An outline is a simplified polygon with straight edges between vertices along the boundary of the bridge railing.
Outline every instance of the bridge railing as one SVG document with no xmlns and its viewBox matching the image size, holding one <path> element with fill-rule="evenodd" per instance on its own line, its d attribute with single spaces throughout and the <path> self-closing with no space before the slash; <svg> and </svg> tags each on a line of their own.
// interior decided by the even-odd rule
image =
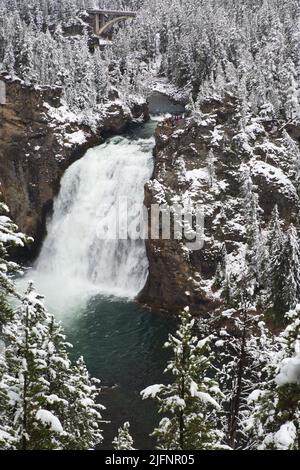
<svg viewBox="0 0 300 470">
<path fill-rule="evenodd" d="M 103 10 L 89 9 L 87 10 L 88 14 L 95 15 L 115 16 L 122 17 L 126 16 L 131 17 L 135 17 L 137 13 L 132 11 L 127 11 L 107 10 Z"/>
</svg>

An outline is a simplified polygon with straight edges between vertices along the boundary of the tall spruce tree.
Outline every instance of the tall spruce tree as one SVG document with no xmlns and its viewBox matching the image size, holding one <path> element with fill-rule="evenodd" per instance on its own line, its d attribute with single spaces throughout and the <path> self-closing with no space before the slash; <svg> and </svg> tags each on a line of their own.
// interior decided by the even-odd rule
<svg viewBox="0 0 300 470">
<path fill-rule="evenodd" d="M 8 259 L 8 253 L 11 248 L 15 246 L 25 247 L 23 246 L 32 240 L 18 231 L 18 227 L 13 223 L 9 216 L 9 209 L 4 203 L 0 202 L 0 275 L 0 298 L 9 294 L 16 295 L 16 290 L 11 277 L 21 271 L 18 265 Z M 0 326 L 1 328 L 1 323 L 4 319 L 4 315 L 0 319 Z M 4 306 L 6 303 L 4 299 Z"/>
<path fill-rule="evenodd" d="M 153 398 L 159 403 L 159 413 L 164 416 L 159 425 L 153 433 L 157 440 L 157 448 L 167 450 L 204 450 L 221 448 L 222 435 L 216 428 L 213 412 L 221 409 L 216 399 L 220 398 L 221 393 L 216 382 L 210 377 L 209 372 L 212 365 L 212 356 L 208 352 L 210 338 L 200 341 L 193 333 L 194 322 L 187 307 L 180 316 L 180 326 L 175 336 L 170 335 L 166 347 L 171 350 L 172 356 L 164 373 L 173 375 L 174 381 L 168 385 L 156 385 L 148 387 L 141 394 L 144 399 Z"/>
<path fill-rule="evenodd" d="M 232 449 L 246 449 L 250 444 L 249 437 L 243 427 L 244 420 L 249 417 L 251 410 L 247 399 L 250 393 L 263 378 L 263 368 L 274 348 L 272 337 L 260 315 L 250 306 L 245 306 L 238 309 L 234 309 L 224 312 L 219 320 L 215 318 L 215 322 L 220 321 L 227 324 L 228 328 L 224 328 L 220 330 L 216 344 L 219 352 L 218 357 L 218 368 L 216 377 L 220 384 L 223 394 L 221 405 L 225 411 L 220 420 L 220 428 L 224 431 L 225 441 Z"/>
<path fill-rule="evenodd" d="M 260 287 L 262 274 L 262 261 L 264 258 L 264 251 L 265 247 L 260 226 L 260 209 L 258 199 L 249 169 L 248 168 L 242 189 L 242 193 L 244 201 L 244 214 L 246 233 L 246 239 L 247 243 L 246 250 L 246 265 L 248 272 L 249 281 L 252 286 L 253 293 L 257 293 Z"/>
<path fill-rule="evenodd" d="M 10 397 L 10 380 L 11 378 L 6 355 L 6 337 L 4 333 L 5 328 L 14 320 L 14 313 L 9 304 L 9 298 L 18 296 L 13 280 L 13 276 L 20 270 L 19 266 L 15 263 L 10 261 L 8 257 L 8 252 L 11 247 L 16 246 L 23 246 L 29 239 L 24 235 L 19 232 L 17 226 L 13 223 L 9 217 L 9 211 L 6 205 L 0 202 L 0 448 L 9 449 L 14 443 L 14 437 L 15 431 L 13 427 L 11 419 L 7 411 L 9 407 Z"/>
<path fill-rule="evenodd" d="M 277 341 L 278 350 L 276 354 L 270 354 L 268 363 L 265 368 L 266 379 L 260 383 L 260 388 L 252 392 L 248 399 L 252 408 L 251 415 L 245 426 L 245 432 L 251 433 L 252 443 L 253 448 L 264 450 L 268 449 L 273 450 L 300 450 L 300 329 L 300 305 L 286 315 L 288 325 L 284 331 L 277 337 Z"/>
<path fill-rule="evenodd" d="M 114 449 L 118 451 L 126 451 L 124 450 L 131 451 L 136 450 L 133 446 L 134 444 L 132 436 L 130 434 L 130 426 L 129 422 L 125 422 L 123 426 L 119 428 L 118 433 L 118 435 L 114 438 L 113 443 Z"/>
<path fill-rule="evenodd" d="M 282 235 L 281 229 L 278 226 L 278 222 L 274 221 L 274 238 L 271 243 L 270 260 L 270 266 L 269 270 L 271 287 L 271 301 L 273 305 L 274 319 L 282 323 L 284 320 L 284 313 L 290 309 L 295 307 L 300 300 L 300 270 L 299 266 L 300 260 L 300 250 L 296 228 L 291 224 L 289 229 L 285 235 Z"/>
<path fill-rule="evenodd" d="M 273 304 L 272 300 L 276 298 L 277 294 L 277 280 L 280 275 L 280 260 L 282 256 L 283 248 L 285 241 L 285 236 L 282 229 L 282 223 L 279 215 L 278 206 L 276 205 L 273 209 L 268 227 L 268 234 L 266 244 L 266 256 L 263 262 L 263 283 L 265 287 L 266 295 L 266 304 Z"/>
<path fill-rule="evenodd" d="M 6 360 L 9 377 L 8 383 L 10 396 L 10 405 L 6 411 L 11 418 L 13 424 L 15 440 L 13 445 L 17 449 L 27 450 L 38 449 L 91 449 L 102 440 L 99 425 L 101 421 L 100 411 L 102 407 L 94 402 L 98 392 L 90 379 L 82 359 L 73 367 L 68 357 L 68 345 L 60 327 L 44 307 L 43 300 L 34 290 L 31 283 L 23 298 L 20 307 L 16 310 L 13 321 L 4 327 L 4 335 L 6 339 Z"/>
</svg>

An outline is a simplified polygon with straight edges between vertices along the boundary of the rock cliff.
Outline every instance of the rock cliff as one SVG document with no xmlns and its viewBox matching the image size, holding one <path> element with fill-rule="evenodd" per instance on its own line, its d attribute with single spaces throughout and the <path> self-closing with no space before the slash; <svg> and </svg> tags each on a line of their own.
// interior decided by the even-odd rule
<svg viewBox="0 0 300 470">
<path fill-rule="evenodd" d="M 145 188 L 145 202 L 148 209 L 153 204 L 165 204 L 183 203 L 188 199 L 203 206 L 205 219 L 204 248 L 197 251 L 189 251 L 183 242 L 175 240 L 148 240 L 147 247 L 150 268 L 149 279 L 139 298 L 142 303 L 169 310 L 177 310 L 188 304 L 194 312 L 200 314 L 222 305 L 223 301 L 220 291 L 216 286 L 216 281 L 218 266 L 222 265 L 226 254 L 227 270 L 238 278 L 244 268 L 245 249 L 246 243 L 245 197 L 243 186 L 246 174 L 251 175 L 254 190 L 258 197 L 260 220 L 263 235 L 265 236 L 273 209 L 277 205 L 284 228 L 299 218 L 299 128 L 291 125 L 283 126 L 272 118 L 270 110 L 264 109 L 258 117 L 249 113 L 243 117 L 240 105 L 234 98 L 227 96 L 223 100 L 215 99 L 203 102 L 201 111 L 186 119 L 179 122 L 168 120 L 162 123 L 156 131 L 155 166 L 153 178 Z"/>
</svg>

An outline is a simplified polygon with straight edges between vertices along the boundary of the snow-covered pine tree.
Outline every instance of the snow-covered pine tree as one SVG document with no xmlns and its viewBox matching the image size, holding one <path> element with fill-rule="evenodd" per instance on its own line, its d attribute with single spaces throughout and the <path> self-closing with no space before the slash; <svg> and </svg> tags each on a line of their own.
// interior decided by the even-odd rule
<svg viewBox="0 0 300 470">
<path fill-rule="evenodd" d="M 31 283 L 14 315 L 13 321 L 9 322 L 3 329 L 3 333 L 6 343 L 7 386 L 9 391 L 10 402 L 5 412 L 13 424 L 14 438 L 12 448 L 25 450 L 36 449 L 90 449 L 100 442 L 102 438 L 99 428 L 101 420 L 100 410 L 102 406 L 95 403 L 97 392 L 89 377 L 82 359 L 73 368 L 68 357 L 68 345 L 60 327 L 44 307 L 43 300 L 34 290 Z"/>
<path fill-rule="evenodd" d="M 14 432 L 13 428 L 8 411 L 9 407 L 9 387 L 8 383 L 9 381 L 8 370 L 5 352 L 5 344 L 2 332 L 3 325 L 7 323 L 8 319 L 8 311 L 11 319 L 11 310 L 7 304 L 5 298 L 1 298 L 0 309 L 1 328 L 0 333 L 0 449 L 8 449 L 11 447 L 14 440 Z"/>
<path fill-rule="evenodd" d="M 157 448 L 165 450 L 204 450 L 221 448 L 222 435 L 216 428 L 213 411 L 220 411 L 220 406 L 216 401 L 221 395 L 218 385 L 210 376 L 209 372 L 212 365 L 212 357 L 208 352 L 210 338 L 200 341 L 193 333 L 194 322 L 187 307 L 180 316 L 180 326 L 175 336 L 170 335 L 166 347 L 172 351 L 172 357 L 168 363 L 165 373 L 173 375 L 174 381 L 168 385 L 161 384 L 150 386 L 141 392 L 143 399 L 153 398 L 159 403 L 159 413 L 164 416 L 159 425 L 153 433 L 157 440 Z"/>
<path fill-rule="evenodd" d="M 55 449 L 59 448 L 56 437 L 64 431 L 58 418 L 48 408 L 47 398 L 50 394 L 50 383 L 46 380 L 47 370 L 46 353 L 44 349 L 46 333 L 46 312 L 39 296 L 35 294 L 32 286 L 30 285 L 22 301 L 21 305 L 15 313 L 13 321 L 4 327 L 4 333 L 6 340 L 6 359 L 10 377 L 9 382 L 10 406 L 7 412 L 11 417 L 11 422 L 14 423 L 15 438 L 14 449 Z"/>
<path fill-rule="evenodd" d="M 9 44 L 6 49 L 2 65 L 2 67 L 1 67 L 3 70 L 8 72 L 10 76 L 14 77 L 15 73 L 15 59 L 14 50 L 11 44 Z"/>
<path fill-rule="evenodd" d="M 252 408 L 250 418 L 245 424 L 245 432 L 251 433 L 253 449 L 267 450 L 300 450 L 300 328 L 300 305 L 285 316 L 289 324 L 276 340 L 278 349 L 277 354 L 270 354 L 268 363 L 265 368 L 266 379 L 260 383 L 260 388 L 253 391 L 247 400 Z"/>
<path fill-rule="evenodd" d="M 137 450 L 133 447 L 134 443 L 134 442 L 132 437 L 130 433 L 130 424 L 129 422 L 125 422 L 118 430 L 118 435 L 114 438 L 113 443 L 114 449 L 118 451 L 126 451 L 124 450 L 130 451 Z"/>
<path fill-rule="evenodd" d="M 224 433 L 226 443 L 233 449 L 245 449 L 249 444 L 249 439 L 242 426 L 245 419 L 249 416 L 251 409 L 247 401 L 248 396 L 262 379 L 262 370 L 274 348 L 272 337 L 260 315 L 249 305 L 244 304 L 240 309 L 231 309 L 223 312 L 207 322 L 215 333 L 219 329 L 215 343 L 217 353 L 217 368 L 216 379 L 220 384 L 223 395 L 220 403 L 225 412 L 220 417 L 219 426 Z M 217 325 L 226 325 L 221 328 Z"/>
<path fill-rule="evenodd" d="M 274 220 L 274 238 L 271 244 L 269 273 L 271 286 L 271 301 L 273 305 L 272 311 L 275 320 L 281 323 L 284 321 L 284 313 L 290 309 L 295 308 L 296 304 L 300 301 L 300 270 L 299 266 L 300 260 L 300 248 L 298 240 L 298 236 L 296 228 L 291 224 L 285 236 L 281 231 L 280 227 L 278 227 L 278 221 Z"/>
<path fill-rule="evenodd" d="M 223 272 L 221 263 L 218 263 L 214 279 L 213 287 L 217 290 L 221 289 L 223 286 L 223 285 L 225 278 L 224 272 Z"/>
<path fill-rule="evenodd" d="M 61 410 L 61 420 L 67 433 L 67 438 L 64 442 L 64 449 L 71 450 L 83 450 L 92 449 L 103 441 L 101 426 L 103 422 L 101 414 L 105 407 L 98 403 L 97 404 L 100 391 L 99 384 L 99 380 L 91 378 L 82 357 L 81 357 L 71 369 L 63 388 L 63 397 L 68 403 L 68 407 Z"/>
<path fill-rule="evenodd" d="M 10 378 L 6 355 L 6 345 L 4 331 L 5 327 L 13 320 L 14 314 L 8 302 L 8 296 L 18 297 L 12 278 L 13 275 L 20 271 L 19 265 L 8 260 L 8 250 L 14 246 L 22 246 L 30 240 L 27 237 L 19 232 L 17 227 L 11 220 L 8 215 L 9 211 L 6 205 L 0 202 L 0 448 L 8 448 L 12 445 L 14 438 L 14 431 L 8 411 L 9 405 L 9 382 Z"/>
<path fill-rule="evenodd" d="M 210 149 L 208 157 L 208 166 L 209 184 L 210 188 L 213 188 L 215 184 L 216 180 L 215 161 L 214 153 L 212 149 Z"/>
<path fill-rule="evenodd" d="M 286 276 L 285 281 L 282 292 L 284 300 L 286 303 L 286 307 L 291 309 L 296 307 L 296 304 L 300 302 L 300 247 L 299 243 L 297 230 L 292 223 L 288 229 L 286 241 L 283 253 L 283 258 L 285 258 L 288 265 L 285 270 Z"/>
<path fill-rule="evenodd" d="M 247 243 L 246 252 L 246 264 L 248 271 L 249 282 L 252 284 L 253 293 L 257 293 L 260 287 L 262 272 L 262 268 L 261 263 L 264 258 L 264 251 L 265 247 L 260 226 L 260 217 L 259 219 L 260 209 L 258 199 L 249 169 L 247 169 L 246 177 L 243 183 L 242 191 L 244 208 L 244 214 L 246 233 L 246 239 Z"/>
<path fill-rule="evenodd" d="M 276 205 L 273 210 L 271 216 L 267 229 L 268 235 L 267 233 L 265 256 L 262 260 L 262 283 L 264 287 L 264 292 L 265 298 L 264 307 L 268 308 L 277 294 L 277 289 L 276 280 L 280 274 L 279 267 L 279 260 L 281 259 L 285 238 L 282 228 L 282 224 L 279 215 L 278 206 Z"/>
<path fill-rule="evenodd" d="M 268 250 L 271 254 L 273 253 L 277 255 L 281 252 L 284 242 L 284 235 L 282 229 L 282 223 L 280 219 L 278 207 L 276 204 L 272 212 L 270 221 L 268 227 L 268 231 L 267 244 Z"/>
<path fill-rule="evenodd" d="M 115 61 L 122 63 L 122 72 L 131 69 L 129 76 L 134 91 L 137 87 L 141 77 L 133 72 L 137 64 L 145 64 L 154 76 L 158 72 L 180 86 L 188 86 L 196 99 L 198 93 L 221 96 L 224 90 L 235 95 L 241 94 L 245 104 L 249 104 L 255 111 L 266 103 L 271 103 L 277 117 L 290 118 L 299 115 L 299 91 L 297 85 L 299 74 L 299 36 L 297 27 L 300 15 L 298 0 L 287 2 L 257 2 L 229 0 L 216 0 L 212 3 L 195 0 L 153 0 L 149 3 L 112 1 L 104 3 L 113 8 L 123 7 L 137 9 L 137 20 L 115 27 L 111 58 L 107 64 L 102 57 L 100 63 L 105 71 L 108 65 L 107 83 Z M 73 25 L 92 33 L 85 15 L 81 15 L 79 11 L 97 3 L 92 1 L 70 0 L 63 2 L 56 0 L 48 1 L 32 0 L 30 9 L 20 2 L 9 0 L 0 0 L 0 67 L 26 81 L 37 78 L 53 86 L 59 75 L 76 63 L 78 52 L 76 45 L 81 41 L 80 34 L 71 36 L 69 28 Z M 94 91 L 82 101 L 84 85 L 75 80 L 81 99 L 79 105 L 88 107 L 93 99 Z M 33 68 L 22 67 L 22 59 L 28 55 L 23 46 L 24 40 L 29 46 L 29 54 L 32 58 Z M 87 69 L 87 83 L 92 84 L 98 77 Z M 58 50 L 62 60 L 58 67 L 55 55 Z M 85 43 L 82 49 L 83 57 L 89 47 Z M 160 37 L 159 48 L 156 40 Z M 54 39 L 50 40 L 49 32 Z"/>
<path fill-rule="evenodd" d="M 8 260 L 8 250 L 15 246 L 23 246 L 32 240 L 18 231 L 18 227 L 13 223 L 9 216 L 9 210 L 7 206 L 0 201 L 0 296 L 5 299 L 6 295 L 9 294 L 16 295 L 16 291 L 15 286 L 12 280 L 12 275 L 13 275 L 20 271 L 20 267 L 15 263 Z M 3 315 L 0 321 L 3 321 Z"/>
<path fill-rule="evenodd" d="M 286 78 L 283 82 L 283 86 L 285 93 L 283 93 L 283 99 L 285 102 L 285 106 L 287 119 L 291 119 L 299 122 L 300 116 L 299 89 L 296 70 L 294 62 L 289 58 L 284 65 L 284 67 Z"/>
<path fill-rule="evenodd" d="M 300 198 L 300 149 L 297 141 L 290 136 L 288 132 L 285 130 L 283 131 L 284 143 L 286 148 L 289 155 L 293 162 L 292 168 L 289 175 L 293 182 L 297 190 L 298 195 Z M 300 207 L 298 209 L 299 214 L 298 219 L 300 215 Z"/>
</svg>

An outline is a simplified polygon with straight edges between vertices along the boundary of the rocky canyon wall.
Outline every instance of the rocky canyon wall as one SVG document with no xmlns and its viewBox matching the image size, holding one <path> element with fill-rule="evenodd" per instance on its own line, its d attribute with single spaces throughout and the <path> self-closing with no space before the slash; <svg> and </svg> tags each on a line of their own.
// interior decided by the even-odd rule
<svg viewBox="0 0 300 470">
<path fill-rule="evenodd" d="M 156 307 L 176 311 L 187 305 L 198 315 L 221 306 L 223 302 L 220 291 L 216 286 L 217 268 L 224 263 L 224 253 L 226 253 L 227 271 L 237 279 L 243 269 L 246 244 L 245 195 L 243 191 L 243 182 L 248 172 L 252 179 L 254 191 L 258 197 L 262 234 L 266 231 L 273 210 L 276 204 L 285 230 L 291 222 L 297 223 L 299 215 L 299 190 L 296 167 L 299 163 L 299 128 L 291 125 L 284 126 L 265 115 L 257 116 L 249 115 L 241 128 L 241 111 L 238 103 L 231 97 L 227 96 L 222 100 L 211 100 L 204 102 L 199 113 L 179 122 L 168 120 L 162 123 L 156 131 L 155 166 L 153 178 L 146 187 L 145 202 L 150 211 L 151 204 L 166 204 L 170 206 L 188 199 L 203 206 L 205 218 L 204 248 L 197 251 L 190 251 L 181 240 L 148 240 L 147 247 L 150 269 L 149 279 L 139 298 L 141 302 Z"/>
</svg>

